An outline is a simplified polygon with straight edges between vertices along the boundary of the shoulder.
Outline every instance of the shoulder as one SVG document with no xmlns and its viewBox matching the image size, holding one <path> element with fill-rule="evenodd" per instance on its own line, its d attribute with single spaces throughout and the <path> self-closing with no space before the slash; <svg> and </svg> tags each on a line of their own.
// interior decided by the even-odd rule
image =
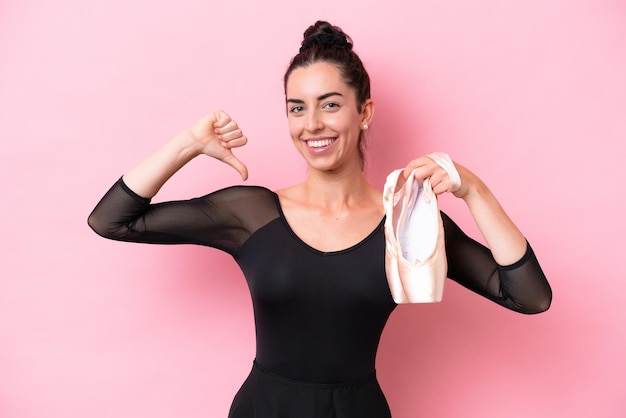
<svg viewBox="0 0 626 418">
<path fill-rule="evenodd" d="M 264 187 L 258 186 L 237 185 L 221 189 L 196 199 L 204 206 L 208 206 L 211 210 L 220 209 L 228 211 L 235 214 L 242 211 L 247 212 L 255 210 L 268 210 L 272 212 L 277 212 L 278 204 L 278 197 L 274 192 Z"/>
<path fill-rule="evenodd" d="M 236 224 L 249 230 L 252 230 L 279 216 L 279 208 L 277 195 L 272 191 L 264 187 L 258 186 L 237 185 L 221 189 L 199 198 L 204 211 L 211 214 L 211 218 L 221 216 L 225 219 L 235 220 Z"/>
<path fill-rule="evenodd" d="M 298 185 L 291 186 L 286 188 L 276 190 L 274 193 L 282 199 L 292 199 L 296 197 L 297 196 L 302 194 L 303 185 L 302 184 L 298 184 Z"/>
<path fill-rule="evenodd" d="M 221 189 L 206 195 L 201 198 L 215 201 L 222 201 L 246 199 L 269 199 L 274 200 L 276 196 L 274 192 L 264 187 L 260 186 L 236 185 L 237 186 L 232 186 Z"/>
<path fill-rule="evenodd" d="M 306 207 L 306 203 L 305 194 L 302 185 L 297 185 L 277 190 L 274 193 L 277 199 L 279 199 L 281 207 L 288 210 L 294 207 Z"/>
</svg>

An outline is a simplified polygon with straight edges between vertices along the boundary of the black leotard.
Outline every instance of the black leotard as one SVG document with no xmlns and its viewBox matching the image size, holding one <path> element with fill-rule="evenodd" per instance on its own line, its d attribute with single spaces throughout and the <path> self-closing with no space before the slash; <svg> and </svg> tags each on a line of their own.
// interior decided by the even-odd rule
<svg viewBox="0 0 626 418">
<path fill-rule="evenodd" d="M 120 179 L 105 195 L 90 215 L 89 224 L 100 235 L 114 240 L 167 244 L 197 244 L 218 248 L 232 255 L 243 271 L 252 296 L 257 336 L 256 359 L 265 369 L 282 376 L 307 382 L 332 383 L 366 375 L 374 370 L 376 351 L 383 328 L 395 305 L 389 292 L 384 269 L 385 244 L 382 220 L 375 230 L 356 245 L 341 251 L 321 252 L 304 243 L 290 228 L 283 215 L 277 194 L 265 188 L 250 186 L 230 187 L 196 199 L 155 204 L 133 192 Z M 443 214 L 449 278 L 507 308 L 524 313 L 541 312 L 549 307 L 551 296 L 550 287 L 530 247 L 522 259 L 510 266 L 498 266 L 487 248 L 466 236 L 448 216 Z"/>
</svg>

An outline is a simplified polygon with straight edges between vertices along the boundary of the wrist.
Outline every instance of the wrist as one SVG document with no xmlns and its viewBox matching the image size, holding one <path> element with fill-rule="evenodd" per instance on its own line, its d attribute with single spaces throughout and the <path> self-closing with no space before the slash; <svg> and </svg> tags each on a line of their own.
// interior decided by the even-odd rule
<svg viewBox="0 0 626 418">
<path fill-rule="evenodd" d="M 468 206 L 480 201 L 484 201 L 490 192 L 486 185 L 481 181 L 477 178 L 469 184 L 464 188 L 461 189 L 462 195 L 457 195 L 457 197 L 462 198 Z"/>
<path fill-rule="evenodd" d="M 187 129 L 182 131 L 174 137 L 170 144 L 174 149 L 176 153 L 181 159 L 189 161 L 202 153 L 202 148 L 201 146 L 190 130 Z"/>
</svg>

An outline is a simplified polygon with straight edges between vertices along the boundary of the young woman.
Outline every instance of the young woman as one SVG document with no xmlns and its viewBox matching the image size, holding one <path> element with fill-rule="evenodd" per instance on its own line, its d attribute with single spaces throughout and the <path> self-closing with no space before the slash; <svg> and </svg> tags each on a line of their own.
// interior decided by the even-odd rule
<svg viewBox="0 0 626 418">
<path fill-rule="evenodd" d="M 375 376 L 375 358 L 381 332 L 394 306 L 385 275 L 384 211 L 381 192 L 368 184 L 363 173 L 363 134 L 374 118 L 375 106 L 370 97 L 369 78 L 347 35 L 324 21 L 307 28 L 300 51 L 293 59 L 285 75 L 286 110 L 292 142 L 308 164 L 308 176 L 304 182 L 276 192 L 257 186 L 233 186 L 192 200 L 150 204 L 150 200 L 175 172 L 201 153 L 230 165 L 247 179 L 247 167 L 231 153 L 248 142 L 236 123 L 221 110 L 207 115 L 126 174 L 105 195 L 89 217 L 89 225 L 99 234 L 110 239 L 151 243 L 191 243 L 218 248 L 232 255 L 243 271 L 251 291 L 257 331 L 257 350 L 251 373 L 232 403 L 230 418 L 267 417 L 334 417 L 383 418 L 392 416 Z M 489 248 L 469 238 L 442 212 L 449 277 L 470 289 L 506 307 L 526 314 L 546 311 L 551 301 L 551 289 L 528 243 L 483 182 L 470 171 L 455 162 L 462 184 L 453 194 L 465 201 Z M 447 172 L 429 158 L 422 157 L 409 162 L 403 172 L 404 179 L 414 170 L 418 179 L 429 178 L 436 194 L 448 192 L 451 184 Z"/>
</svg>

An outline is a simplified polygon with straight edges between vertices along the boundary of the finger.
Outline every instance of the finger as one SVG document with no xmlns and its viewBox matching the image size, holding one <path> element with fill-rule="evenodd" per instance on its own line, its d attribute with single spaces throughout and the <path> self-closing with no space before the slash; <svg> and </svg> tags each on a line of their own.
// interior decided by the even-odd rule
<svg viewBox="0 0 626 418">
<path fill-rule="evenodd" d="M 218 126 L 216 124 L 214 127 L 216 133 L 221 134 L 225 134 L 239 129 L 239 128 L 237 124 L 234 120 L 230 120 L 226 121 L 219 121 L 223 123 Z"/>
<path fill-rule="evenodd" d="M 437 195 L 450 191 L 450 181 L 448 176 L 444 169 L 440 169 L 435 172 L 430 178 L 431 185 L 433 192 Z"/>
<path fill-rule="evenodd" d="M 435 186 L 441 183 L 445 183 L 448 178 L 447 174 L 443 169 L 439 168 L 438 168 L 428 177 L 430 177 L 431 185 Z"/>
<path fill-rule="evenodd" d="M 403 169 L 402 174 L 403 180 L 406 181 L 411 173 L 414 171 L 418 170 L 421 166 L 415 160 L 413 161 L 412 161 Z"/>
<path fill-rule="evenodd" d="M 431 165 L 433 161 L 427 157 L 423 156 L 415 159 L 410 162 L 407 166 L 407 167 L 414 168 L 418 168 Z"/>
<path fill-rule="evenodd" d="M 218 136 L 219 139 L 224 142 L 228 142 L 242 137 L 244 136 L 241 130 L 239 129 L 235 129 L 235 130 L 223 133 L 219 133 Z"/>
<path fill-rule="evenodd" d="M 408 179 L 412 172 L 415 172 L 413 177 L 423 180 L 423 178 L 420 178 L 419 167 L 420 167 L 418 159 L 413 161 L 409 162 L 406 167 L 402 170 L 401 174 L 398 178 L 395 189 L 395 192 L 397 192 L 402 189 L 402 188 Z"/>
<path fill-rule="evenodd" d="M 437 171 L 437 167 L 432 165 L 421 165 L 406 171 L 408 176 L 412 172 L 415 179 L 416 179 L 422 182 L 427 178 L 431 178 Z"/>
<path fill-rule="evenodd" d="M 247 143 L 247 137 L 242 135 L 234 139 L 227 141 L 222 141 L 222 146 L 228 149 L 235 148 L 243 146 Z"/>
<path fill-rule="evenodd" d="M 241 161 L 236 158 L 232 152 L 228 152 L 230 153 L 224 157 L 223 162 L 229 165 L 239 172 L 243 180 L 247 180 L 248 176 L 248 171 L 246 166 Z"/>
<path fill-rule="evenodd" d="M 420 176 L 429 177 L 438 166 L 434 162 L 433 160 L 427 157 L 423 156 L 413 160 L 405 167 L 404 171 L 407 177 L 410 172 L 416 170 Z"/>
<path fill-rule="evenodd" d="M 223 126 L 227 124 L 228 122 L 232 120 L 232 119 L 229 114 L 225 112 L 222 110 L 215 110 L 217 111 L 213 112 L 213 117 L 215 120 L 214 124 L 218 126 Z"/>
<path fill-rule="evenodd" d="M 435 195 L 439 195 L 448 192 L 450 188 L 449 186 L 449 182 L 445 181 L 443 182 L 439 182 L 439 183 L 435 185 L 431 185 L 432 187 L 433 192 Z"/>
</svg>

